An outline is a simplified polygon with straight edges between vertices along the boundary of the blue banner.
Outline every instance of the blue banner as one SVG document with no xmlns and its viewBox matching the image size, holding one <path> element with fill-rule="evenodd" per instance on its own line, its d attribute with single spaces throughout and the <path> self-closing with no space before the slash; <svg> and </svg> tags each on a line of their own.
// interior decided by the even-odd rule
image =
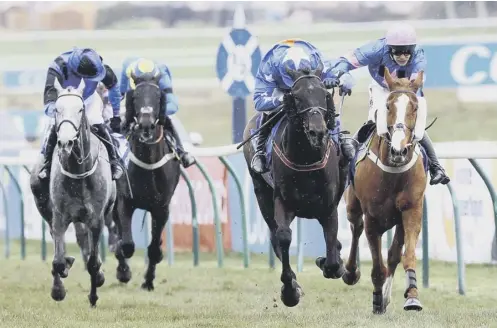
<svg viewBox="0 0 497 328">
<path fill-rule="evenodd" d="M 453 88 L 465 86 L 479 86 L 497 84 L 497 42 L 489 42 L 487 43 L 448 44 L 444 45 L 429 45 L 423 46 L 427 60 L 427 65 L 426 88 Z"/>
</svg>

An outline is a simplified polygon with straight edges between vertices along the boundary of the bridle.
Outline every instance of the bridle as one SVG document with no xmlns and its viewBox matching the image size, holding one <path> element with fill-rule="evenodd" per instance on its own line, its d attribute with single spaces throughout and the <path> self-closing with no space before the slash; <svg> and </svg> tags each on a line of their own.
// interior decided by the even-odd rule
<svg viewBox="0 0 497 328">
<path fill-rule="evenodd" d="M 162 125 L 158 124 L 159 122 L 159 118 L 156 118 L 154 123 L 153 123 L 157 128 L 157 125 L 160 129 L 158 138 L 153 141 L 149 141 L 145 140 L 141 134 L 138 137 L 138 141 L 141 143 L 149 145 L 153 145 L 159 143 L 164 137 L 164 133 Z M 143 81 L 141 82 L 140 82 L 136 85 L 135 90 L 140 86 L 142 86 L 147 85 L 152 86 L 160 91 L 160 88 L 157 83 L 155 83 L 148 81 Z M 132 134 L 136 132 L 135 126 L 139 125 L 138 120 L 135 109 L 133 109 L 134 114 L 133 116 L 134 122 L 131 123 L 130 129 Z M 133 98 L 135 97 L 135 93 L 133 93 Z"/>
</svg>

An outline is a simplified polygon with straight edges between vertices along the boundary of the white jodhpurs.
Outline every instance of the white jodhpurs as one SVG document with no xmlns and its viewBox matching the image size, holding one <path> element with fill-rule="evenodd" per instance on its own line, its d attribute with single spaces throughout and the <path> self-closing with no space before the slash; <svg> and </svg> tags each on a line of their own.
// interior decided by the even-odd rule
<svg viewBox="0 0 497 328">
<path fill-rule="evenodd" d="M 85 100 L 86 114 L 90 125 L 100 124 L 104 124 L 104 108 L 102 100 L 98 93 L 95 91 L 92 95 Z"/>
</svg>

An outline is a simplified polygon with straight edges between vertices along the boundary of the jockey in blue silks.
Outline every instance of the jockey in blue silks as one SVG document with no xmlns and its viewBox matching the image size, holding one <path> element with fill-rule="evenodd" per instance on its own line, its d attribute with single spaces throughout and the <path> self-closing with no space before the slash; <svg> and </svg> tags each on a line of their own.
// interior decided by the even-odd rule
<svg viewBox="0 0 497 328">
<path fill-rule="evenodd" d="M 417 46 L 416 30 L 411 26 L 402 22 L 393 26 L 387 31 L 386 36 L 356 49 L 346 57 L 341 57 L 332 70 L 336 74 L 346 73 L 357 68 L 367 66 L 373 80 L 369 87 L 370 105 L 367 125 L 373 125 L 375 120 L 377 110 L 386 111 L 386 101 L 389 91 L 383 76 L 385 66 L 393 76 L 404 77 L 415 80 L 419 72 L 426 69 L 426 59 L 423 49 Z M 427 111 L 427 105 L 421 87 L 417 94 L 418 102 L 418 115 L 413 139 L 419 142 L 426 150 L 429 161 L 431 179 L 430 184 L 447 184 L 450 180 L 438 160 L 430 138 L 425 130 Z"/>
<path fill-rule="evenodd" d="M 195 163 L 195 158 L 190 154 L 184 150 L 181 140 L 169 116 L 175 114 L 178 110 L 178 101 L 176 96 L 173 92 L 171 74 L 169 68 L 164 64 L 160 64 L 148 59 L 133 57 L 129 57 L 124 60 L 122 67 L 120 90 L 121 95 L 127 97 L 126 108 L 126 112 L 134 112 L 132 94 L 136 86 L 135 81 L 146 75 L 153 74 L 159 82 L 159 87 L 162 93 L 161 100 L 161 113 L 159 116 L 159 124 L 171 132 L 176 142 L 176 150 L 181 160 L 183 167 L 187 168 Z M 130 122 L 126 122 L 128 125 Z"/>
<path fill-rule="evenodd" d="M 284 94 L 290 92 L 292 86 L 294 82 L 286 71 L 285 66 L 287 65 L 292 69 L 303 69 L 314 70 L 318 68 L 320 64 L 324 67 L 321 78 L 326 88 L 331 88 L 340 85 L 340 96 L 344 93 L 350 95 L 354 82 L 350 74 L 343 75 L 340 79 L 330 71 L 333 62 L 324 62 L 321 52 L 309 42 L 298 39 L 292 39 L 279 42 L 270 49 L 263 58 L 260 64 L 256 75 L 255 90 L 253 98 L 256 111 L 262 112 L 261 126 L 281 108 L 279 106 L 283 104 L 283 98 Z M 266 164 L 265 149 L 265 144 L 275 123 L 274 119 L 270 125 L 259 131 L 257 138 L 256 151 L 251 163 L 251 169 L 257 173 L 266 173 L 269 169 Z M 340 133 L 339 138 L 342 151 L 346 159 L 349 161 L 355 156 L 355 143 L 350 139 L 343 139 Z M 337 118 L 337 126 L 339 126 L 339 122 Z"/>
<path fill-rule="evenodd" d="M 38 178 L 43 179 L 49 178 L 52 158 L 57 140 L 55 121 L 55 104 L 58 95 L 54 85 L 56 78 L 64 89 L 70 86 L 77 88 L 82 78 L 86 84 L 83 93 L 85 109 L 89 124 L 96 129 L 96 134 L 106 142 L 102 142 L 108 151 L 113 180 L 119 179 L 123 174 L 122 163 L 114 147 L 110 133 L 104 122 L 102 99 L 96 91 L 99 81 L 109 90 L 109 98 L 113 111 L 113 116 L 110 120 L 112 125 L 120 124 L 119 110 L 120 106 L 120 97 L 117 77 L 108 65 L 103 64 L 102 57 L 92 49 L 86 48 L 76 48 L 63 53 L 52 62 L 48 69 L 44 91 L 44 102 L 45 114 L 52 118 L 42 149 L 44 162 Z"/>
</svg>

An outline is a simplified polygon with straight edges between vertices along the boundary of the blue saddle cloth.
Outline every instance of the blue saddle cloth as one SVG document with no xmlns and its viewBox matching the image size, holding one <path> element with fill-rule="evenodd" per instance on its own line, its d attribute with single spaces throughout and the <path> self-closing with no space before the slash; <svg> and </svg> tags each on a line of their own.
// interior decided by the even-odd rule
<svg viewBox="0 0 497 328">
<path fill-rule="evenodd" d="M 354 158 L 349 165 L 349 174 L 347 183 L 347 187 L 351 182 L 354 186 L 354 180 L 357 164 L 363 160 L 367 157 L 370 144 L 373 136 L 375 132 L 375 129 L 373 129 L 370 134 L 367 138 L 365 142 L 361 145 Z M 428 171 L 428 158 L 426 154 L 426 150 L 419 144 L 423 165 L 426 174 Z"/>
<path fill-rule="evenodd" d="M 271 167 L 273 146 L 273 141 L 280 126 L 287 121 L 287 116 L 282 116 L 276 123 L 272 128 L 268 138 L 266 142 L 265 148 L 266 152 L 266 162 L 269 168 Z M 334 130 L 330 131 L 329 132 L 333 141 L 335 144 L 335 149 L 339 149 L 338 144 L 339 146 L 338 136 L 340 131 L 340 127 L 338 123 Z M 262 119 L 262 115 L 259 115 L 256 121 L 256 127 L 250 130 L 252 136 L 256 130 L 260 128 Z M 256 149 L 257 138 L 253 138 L 251 141 L 253 149 Z"/>
</svg>

